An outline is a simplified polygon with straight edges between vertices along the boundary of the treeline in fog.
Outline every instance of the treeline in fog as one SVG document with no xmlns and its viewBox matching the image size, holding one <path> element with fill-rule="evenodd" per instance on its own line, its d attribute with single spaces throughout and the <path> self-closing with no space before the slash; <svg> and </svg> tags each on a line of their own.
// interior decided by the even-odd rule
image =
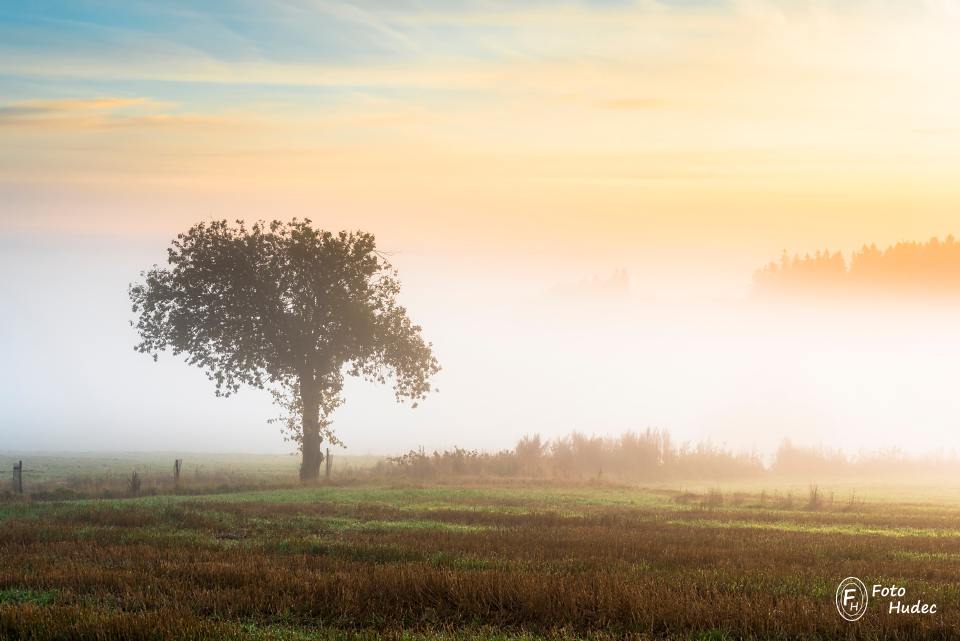
<svg viewBox="0 0 960 641">
<path fill-rule="evenodd" d="M 935 476 L 960 473 L 960 461 L 955 457 L 910 457 L 897 450 L 849 455 L 836 451 L 797 446 L 785 440 L 767 465 L 757 453 L 737 452 L 703 442 L 694 445 L 674 443 L 667 431 L 648 429 L 642 432 L 628 432 L 618 437 L 588 436 L 578 432 L 553 440 L 544 440 L 538 435 L 524 437 L 511 449 L 489 452 L 459 448 L 428 453 L 421 448 L 400 456 L 389 458 L 370 471 L 375 475 L 399 476 L 421 480 L 467 477 L 539 478 L 565 480 L 664 481 L 724 480 L 775 477 L 811 480 L 838 478 L 871 478 Z"/>
<path fill-rule="evenodd" d="M 960 462 L 955 453 L 920 456 L 910 456 L 897 449 L 869 452 L 862 452 L 855 456 L 849 456 L 839 451 L 833 451 L 820 448 L 798 447 L 786 439 L 777 450 L 770 468 L 771 473 L 783 476 L 818 478 L 893 478 L 902 479 L 919 478 L 956 477 L 960 472 Z"/>
<path fill-rule="evenodd" d="M 754 454 L 736 453 L 704 442 L 693 446 L 674 444 L 668 432 L 655 429 L 648 429 L 640 433 L 628 432 L 616 438 L 591 436 L 576 432 L 564 437 L 547 441 L 536 435 L 523 437 L 513 449 L 489 452 L 456 448 L 427 454 L 422 448 L 398 457 L 389 458 L 380 468 L 380 472 L 424 479 L 463 476 L 531 477 L 561 479 L 602 479 L 635 480 L 734 478 L 760 475 L 765 471 L 760 458 Z"/>
<path fill-rule="evenodd" d="M 935 237 L 925 243 L 915 242 L 901 242 L 881 250 L 875 244 L 866 245 L 851 255 L 848 262 L 840 252 L 818 251 L 813 255 L 791 256 L 785 251 L 779 262 L 772 262 L 755 273 L 753 292 L 755 297 L 771 297 L 804 294 L 919 294 L 960 294 L 960 244 L 951 234 L 942 241 Z"/>
</svg>

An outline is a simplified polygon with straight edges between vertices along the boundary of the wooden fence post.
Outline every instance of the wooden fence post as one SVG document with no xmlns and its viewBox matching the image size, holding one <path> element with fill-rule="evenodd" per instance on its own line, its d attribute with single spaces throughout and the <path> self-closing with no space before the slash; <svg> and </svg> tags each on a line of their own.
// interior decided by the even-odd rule
<svg viewBox="0 0 960 641">
<path fill-rule="evenodd" d="M 179 459 L 175 459 L 174 470 L 174 474 L 175 488 L 179 489 L 180 485 L 180 478 L 182 463 L 182 459 L 177 458 Z"/>
<path fill-rule="evenodd" d="M 13 471 L 13 489 L 15 493 L 23 494 L 23 481 L 22 479 L 23 463 L 21 459 L 18 463 L 14 464 Z"/>
<path fill-rule="evenodd" d="M 325 476 L 328 481 L 331 475 L 331 456 L 328 448 L 326 448 L 325 466 Z"/>
<path fill-rule="evenodd" d="M 134 470 L 129 480 L 129 484 L 130 494 L 135 497 L 139 496 L 141 488 L 142 480 L 140 476 L 136 470 Z"/>
</svg>

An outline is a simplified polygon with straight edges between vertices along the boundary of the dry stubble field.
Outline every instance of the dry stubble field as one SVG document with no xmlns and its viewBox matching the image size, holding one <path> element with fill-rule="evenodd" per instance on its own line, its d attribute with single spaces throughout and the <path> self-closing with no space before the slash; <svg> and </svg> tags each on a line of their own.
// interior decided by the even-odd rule
<svg viewBox="0 0 960 641">
<path fill-rule="evenodd" d="M 156 496 L 134 499 L 0 502 L 0 639 L 348 639 L 361 638 L 462 639 L 499 638 L 776 639 L 943 639 L 960 637 L 960 506 L 952 498 L 931 502 L 910 494 L 827 500 L 825 491 L 812 507 L 807 495 L 749 488 L 729 492 L 533 484 L 435 486 L 341 485 L 196 496 Z M 908 588 L 905 600 L 938 603 L 937 615 L 889 615 L 879 601 L 855 624 L 840 619 L 833 598 L 839 580 L 849 575 Z"/>
</svg>

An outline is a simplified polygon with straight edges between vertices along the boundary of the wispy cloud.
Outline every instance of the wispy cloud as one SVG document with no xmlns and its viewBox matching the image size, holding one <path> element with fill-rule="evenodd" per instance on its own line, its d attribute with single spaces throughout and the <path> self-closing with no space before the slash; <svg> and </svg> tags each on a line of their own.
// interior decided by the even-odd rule
<svg viewBox="0 0 960 641">
<path fill-rule="evenodd" d="M 126 129 L 145 133 L 157 128 L 177 129 L 216 130 L 243 128 L 251 130 L 256 128 L 257 118 L 251 115 L 241 116 L 233 115 L 188 113 L 175 111 L 177 104 L 145 98 L 92 97 L 50 100 L 19 101 L 0 106 L 0 126 L 10 131 L 27 134 L 32 131 L 66 133 L 118 129 Z M 110 141 L 103 138 L 100 143 L 105 147 L 109 147 Z"/>
<path fill-rule="evenodd" d="M 17 118 L 35 116 L 44 116 L 82 112 L 104 112 L 126 107 L 148 104 L 148 100 L 144 98 L 127 98 L 99 97 L 97 98 L 23 101 L 0 106 L 0 119 L 7 117 Z"/>
<path fill-rule="evenodd" d="M 444 195 L 452 211 L 484 198 L 483 210 L 523 216 L 538 197 L 544 211 L 583 209 L 632 220 L 640 210 L 665 220 L 681 211 L 713 212 L 722 197 L 731 211 L 781 210 L 770 194 L 818 192 L 843 180 L 844 190 L 878 185 L 892 190 L 905 167 L 931 184 L 958 165 L 956 134 L 960 89 L 948 80 L 960 73 L 960 43 L 946 3 L 788 2 L 741 0 L 690 2 L 514 2 L 419 0 L 292 0 L 237 3 L 228 10 L 194 3 L 105 2 L 79 5 L 55 1 L 13 12 L 0 8 L 0 181 L 10 176 L 64 180 L 82 176 L 109 184 L 120 171 L 141 180 L 233 185 L 244 175 L 243 188 L 290 184 L 337 194 L 336 207 L 352 212 L 373 184 L 413 209 L 437 209 Z"/>
</svg>

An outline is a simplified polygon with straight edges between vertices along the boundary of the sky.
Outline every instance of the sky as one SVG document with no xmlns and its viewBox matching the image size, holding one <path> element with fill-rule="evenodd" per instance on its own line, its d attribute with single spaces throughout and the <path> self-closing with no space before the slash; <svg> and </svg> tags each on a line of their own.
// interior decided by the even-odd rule
<svg viewBox="0 0 960 641">
<path fill-rule="evenodd" d="M 169 239 L 199 220 L 309 217 L 322 227 L 371 230 L 400 270 L 405 299 L 444 363 L 439 393 L 416 411 L 394 405 L 388 389 L 352 386 L 336 424 L 355 453 L 398 451 L 417 446 L 507 447 L 521 433 L 611 432 L 657 425 L 685 437 L 767 450 L 785 434 L 830 442 L 841 428 L 852 432 L 835 444 L 850 449 L 862 445 L 865 425 L 886 421 L 873 445 L 892 446 L 923 405 L 920 447 L 953 442 L 949 394 L 939 377 L 917 387 L 902 377 L 956 349 L 951 333 L 895 324 L 877 332 L 880 346 L 860 342 L 862 332 L 797 337 L 763 315 L 745 319 L 734 303 L 747 295 L 754 269 L 787 251 L 842 250 L 959 233 L 960 167 L 960 4 L 957 0 L 473 2 L 446 0 L 363 2 L 0 2 L 0 351 L 0 449 L 186 449 L 216 451 L 283 451 L 268 399 L 252 391 L 217 400 L 203 375 L 170 358 L 155 364 L 135 353 L 125 286 L 164 255 Z M 629 291 L 612 307 L 583 292 L 618 269 L 629 271 Z M 862 368 L 864 354 L 895 365 L 887 375 Z M 789 376 L 770 378 L 773 361 L 798 363 Z"/>
</svg>

